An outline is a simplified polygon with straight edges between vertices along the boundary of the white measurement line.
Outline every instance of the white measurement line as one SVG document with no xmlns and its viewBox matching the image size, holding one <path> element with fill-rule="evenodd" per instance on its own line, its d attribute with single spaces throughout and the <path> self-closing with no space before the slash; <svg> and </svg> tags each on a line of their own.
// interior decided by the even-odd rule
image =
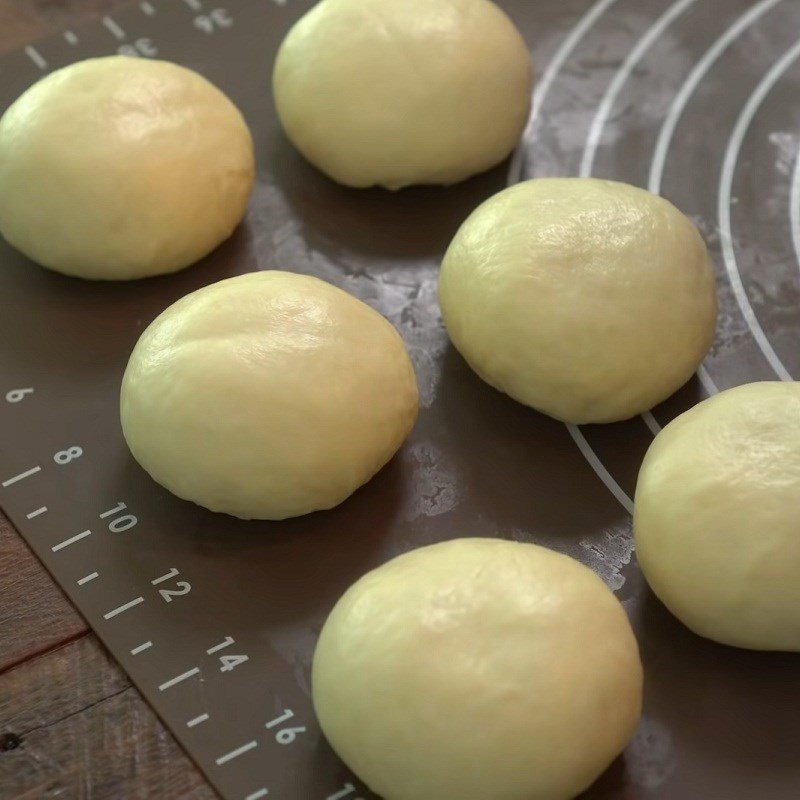
<svg viewBox="0 0 800 800">
<path fill-rule="evenodd" d="M 78 36 L 74 32 L 70 30 L 66 30 L 63 34 L 64 39 L 71 45 L 74 46 L 78 45 L 79 40 Z"/>
<path fill-rule="evenodd" d="M 650 411 L 646 411 L 641 414 L 641 417 L 654 436 L 658 435 L 661 430 L 661 426 Z"/>
<path fill-rule="evenodd" d="M 800 266 L 800 151 L 798 151 L 795 162 L 792 178 L 790 192 L 790 208 L 789 212 L 792 242 L 796 260 L 799 268 Z"/>
<path fill-rule="evenodd" d="M 655 194 L 660 194 L 666 159 L 678 123 L 690 99 L 705 76 L 733 42 L 737 39 L 765 13 L 783 0 L 763 0 L 743 15 L 718 38 L 697 63 L 676 95 L 668 111 L 659 133 L 650 170 L 648 189 Z"/>
<path fill-rule="evenodd" d="M 599 106 L 591 125 L 583 155 L 580 170 L 581 177 L 587 177 L 591 175 L 596 154 L 606 122 L 620 92 L 637 65 L 675 19 L 688 10 L 697 0 L 678 0 L 664 12 L 644 34 L 628 55 L 611 82 Z"/>
<path fill-rule="evenodd" d="M 253 740 L 230 752 L 216 759 L 216 764 L 220 766 L 257 747 L 258 745 L 257 741 Z"/>
<path fill-rule="evenodd" d="M 131 649 L 130 652 L 133 655 L 137 655 L 142 652 L 152 647 L 154 643 L 151 641 L 147 641 Z"/>
<path fill-rule="evenodd" d="M 194 11 L 202 11 L 202 4 L 201 0 L 184 0 L 187 6 Z"/>
<path fill-rule="evenodd" d="M 737 165 L 742 145 L 752 122 L 764 101 L 777 82 L 800 56 L 800 40 L 772 66 L 749 97 L 738 118 L 726 148 L 719 185 L 718 212 L 723 257 L 731 286 L 743 316 L 759 348 L 777 376 L 782 380 L 792 382 L 793 378 L 773 348 L 761 326 L 749 299 L 740 274 L 733 242 L 731 208 L 733 184 Z"/>
<path fill-rule="evenodd" d="M 145 1 L 140 3 L 140 8 L 143 13 L 148 16 L 153 16 L 156 14 L 156 10 L 154 6 L 149 2 Z"/>
<path fill-rule="evenodd" d="M 140 596 L 104 614 L 104 619 L 110 619 L 144 602 L 144 598 Z"/>
<path fill-rule="evenodd" d="M 92 534 L 90 530 L 86 530 L 67 539 L 53 546 L 51 549 L 54 553 L 88 536 Z"/>
<path fill-rule="evenodd" d="M 116 39 L 123 40 L 126 38 L 126 33 L 114 19 L 108 16 L 104 16 L 102 19 L 103 24 Z"/>
<path fill-rule="evenodd" d="M 43 71 L 48 68 L 48 63 L 35 47 L 29 45 L 25 47 L 25 53 L 36 66 Z"/>
<path fill-rule="evenodd" d="M 77 585 L 81 586 L 99 577 L 99 572 L 94 572 L 85 576 L 77 581 Z"/>
<path fill-rule="evenodd" d="M 270 794 L 266 788 L 262 788 L 246 796 L 245 800 L 260 800 Z"/>
<path fill-rule="evenodd" d="M 543 105 L 545 99 L 563 66 L 582 39 L 595 23 L 616 0 L 598 0 L 577 23 L 561 44 L 545 70 L 542 78 L 533 94 L 531 115 L 522 138 L 522 143 L 517 149 L 510 164 L 507 184 L 510 185 L 522 179 L 523 155 L 524 145 L 534 129 L 534 124 Z"/>
<path fill-rule="evenodd" d="M 30 520 L 48 511 L 48 507 L 44 506 L 36 510 L 26 514 L 26 518 Z"/>
<path fill-rule="evenodd" d="M 199 674 L 199 668 L 195 667 L 165 682 L 158 687 L 160 691 L 164 691 L 169 688 L 195 675 Z"/>
<path fill-rule="evenodd" d="M 186 722 L 187 727 L 191 728 L 209 719 L 209 714 L 205 713 Z"/>
<path fill-rule="evenodd" d="M 573 439 L 597 475 L 625 509 L 632 515 L 634 506 L 633 501 L 616 481 L 600 460 L 585 438 L 579 427 L 572 424 L 566 425 Z"/>
<path fill-rule="evenodd" d="M 41 471 L 41 466 L 37 466 L 4 481 L 1 484 L 4 488 L 14 484 Z"/>
</svg>

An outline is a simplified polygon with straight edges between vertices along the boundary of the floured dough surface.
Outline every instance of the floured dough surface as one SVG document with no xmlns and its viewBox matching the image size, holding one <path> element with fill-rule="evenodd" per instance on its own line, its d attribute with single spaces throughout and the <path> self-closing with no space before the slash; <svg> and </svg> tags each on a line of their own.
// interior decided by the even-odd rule
<svg viewBox="0 0 800 800">
<path fill-rule="evenodd" d="M 134 57 L 114 56 L 83 61 L 55 71 L 32 86 L 5 113 L 0 121 L 0 232 L 13 245 L 35 261 L 51 269 L 83 278 L 116 280 L 131 279 L 172 272 L 192 264 L 229 237 L 242 218 L 253 185 L 254 163 L 252 136 L 240 112 L 222 92 L 197 73 L 173 63 Z"/>
<path fill-rule="evenodd" d="M 670 610 L 696 633 L 728 645 L 755 649 L 800 651 L 800 410 L 800 384 L 764 381 L 731 389 L 702 402 L 670 423 L 654 440 L 642 465 L 636 490 L 634 528 L 638 561 L 652 589 Z"/>
<path fill-rule="evenodd" d="M 440 301 L 448 333 L 457 349 L 484 380 L 519 401 L 572 424 L 623 420 L 649 409 L 672 394 L 691 377 L 713 342 L 716 320 L 715 278 L 704 242 L 693 223 L 666 200 L 624 183 L 593 179 L 535 179 L 508 188 L 481 205 L 460 228 L 448 250 L 441 268 Z"/>
<path fill-rule="evenodd" d="M 319 279 L 291 273 L 272 271 L 241 275 L 200 289 L 169 307 L 145 330 L 135 347 L 125 373 L 121 393 L 121 422 L 131 453 L 153 478 L 177 495 L 214 510 L 244 518 L 281 519 L 335 506 L 367 481 L 393 456 L 413 426 L 418 410 L 418 392 L 413 368 L 401 337 L 388 321 L 360 300 Z"/>
<path fill-rule="evenodd" d="M 514 149 L 527 120 L 531 103 L 532 69 L 528 48 L 508 16 L 489 0 L 321 0 L 290 30 L 278 53 L 273 76 L 273 90 L 279 116 L 289 138 L 312 163 L 335 180 L 352 187 L 382 186 L 395 189 L 414 184 L 451 184 L 498 164 Z"/>
<path fill-rule="evenodd" d="M 576 560 L 535 545 L 491 539 L 460 539 L 415 550 L 390 561 L 357 581 L 340 599 L 322 629 L 313 664 L 313 700 L 324 734 L 345 763 L 384 800 L 561 800 L 575 797 L 595 780 L 630 740 L 641 713 L 642 671 L 636 642 L 623 608 L 599 577 Z"/>
</svg>

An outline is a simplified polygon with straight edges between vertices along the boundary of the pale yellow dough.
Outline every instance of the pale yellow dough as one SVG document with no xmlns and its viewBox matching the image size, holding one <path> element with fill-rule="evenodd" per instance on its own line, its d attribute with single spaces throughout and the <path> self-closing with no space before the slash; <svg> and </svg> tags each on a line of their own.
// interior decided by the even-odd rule
<svg viewBox="0 0 800 800">
<path fill-rule="evenodd" d="M 651 588 L 671 611 L 696 633 L 728 645 L 754 649 L 800 651 L 800 386 L 796 383 L 765 382 L 745 385 L 710 398 L 674 420 L 654 440 L 642 465 L 636 491 L 634 523 L 637 558 Z"/>
<path fill-rule="evenodd" d="M 716 321 L 715 280 L 705 244 L 692 222 L 664 199 L 623 183 L 590 179 L 536 179 L 513 186 L 485 202 L 463 223 L 448 250 L 441 268 L 440 301 L 448 333 L 457 349 L 484 380 L 517 400 L 570 423 L 613 422 L 646 411 L 673 393 L 692 376 L 713 341 Z"/>
<path fill-rule="evenodd" d="M 355 187 L 378 185 L 393 189 L 415 184 L 451 184 L 499 163 L 514 149 L 527 120 L 531 102 L 532 68 L 529 52 L 519 32 L 502 10 L 487 0 L 322 0 L 291 29 L 278 53 L 273 75 L 273 90 L 279 117 L 290 139 L 313 164 L 338 182 Z"/>
<path fill-rule="evenodd" d="M 489 539 L 460 539 L 416 550 L 393 560 L 361 578 L 340 599 L 322 629 L 313 664 L 313 701 L 324 733 L 342 760 L 384 800 L 569 800 L 587 788 L 625 747 L 639 721 L 643 676 L 636 641 L 622 606 L 598 576 L 577 561 L 535 545 Z"/>
<path fill-rule="evenodd" d="M 124 280 L 172 272 L 196 262 L 228 237 L 242 219 L 254 179 L 253 139 L 241 114 L 222 92 L 195 72 L 168 62 L 120 56 L 84 60 L 52 73 L 32 86 L 7 110 L 0 121 L 0 231 L 7 240 L 33 260 L 53 270 L 89 279 Z"/>
<path fill-rule="evenodd" d="M 387 320 L 360 300 L 317 278 L 283 272 L 259 272 L 224 280 L 188 295 L 169 307 L 144 331 L 131 356 L 121 389 L 121 418 L 124 434 L 133 456 L 155 480 L 179 496 L 211 509 L 244 518 L 281 519 L 335 506 L 364 484 L 393 456 L 413 426 L 419 405 L 414 371 L 401 337 Z"/>
</svg>

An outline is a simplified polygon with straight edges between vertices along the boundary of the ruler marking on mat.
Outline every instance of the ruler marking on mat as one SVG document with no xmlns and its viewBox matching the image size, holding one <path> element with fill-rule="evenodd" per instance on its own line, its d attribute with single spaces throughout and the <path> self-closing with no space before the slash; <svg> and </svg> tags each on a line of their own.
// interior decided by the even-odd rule
<svg viewBox="0 0 800 800">
<path fill-rule="evenodd" d="M 31 45 L 25 46 L 25 53 L 38 68 L 44 71 L 48 69 L 48 63 L 46 60 L 36 48 Z"/>
<path fill-rule="evenodd" d="M 121 41 L 126 38 L 126 33 L 116 21 L 109 16 L 104 16 L 102 20 L 103 24 L 106 28 L 117 40 Z"/>
<path fill-rule="evenodd" d="M 206 721 L 210 718 L 208 713 L 204 713 L 186 722 L 186 726 L 190 728 L 194 727 L 201 723 Z"/>
<path fill-rule="evenodd" d="M 144 602 L 144 598 L 140 596 L 104 614 L 104 619 L 110 619 Z"/>
<path fill-rule="evenodd" d="M 164 691 L 193 676 L 199 674 L 199 668 L 195 667 L 159 685 L 159 691 Z"/>
<path fill-rule="evenodd" d="M 51 547 L 52 552 L 56 552 L 61 550 L 80 540 L 81 540 L 91 535 L 91 530 L 86 530 L 69 538 Z"/>
<path fill-rule="evenodd" d="M 245 800 L 260 800 L 270 794 L 266 788 L 262 788 L 246 796 Z"/>
<path fill-rule="evenodd" d="M 251 750 L 257 747 L 259 743 L 255 740 L 253 740 L 216 759 L 215 763 L 219 766 L 221 766 Z"/>
<path fill-rule="evenodd" d="M 48 511 L 48 508 L 45 506 L 40 507 L 40 508 L 26 514 L 26 518 L 30 520 Z"/>
<path fill-rule="evenodd" d="M 145 15 L 149 16 L 153 16 L 156 14 L 156 10 L 152 4 L 146 0 L 143 1 L 145 2 L 141 2 L 140 5 L 141 10 Z"/>
<path fill-rule="evenodd" d="M 152 647 L 154 642 L 150 641 L 147 641 L 131 649 L 130 652 L 132 655 L 136 655 Z"/>
<path fill-rule="evenodd" d="M 81 586 L 86 584 L 99 577 L 99 573 L 95 571 L 77 580 L 77 585 Z"/>
<path fill-rule="evenodd" d="M 36 466 L 2 482 L 2 487 L 5 488 L 14 484 L 41 471 L 41 466 Z"/>
</svg>

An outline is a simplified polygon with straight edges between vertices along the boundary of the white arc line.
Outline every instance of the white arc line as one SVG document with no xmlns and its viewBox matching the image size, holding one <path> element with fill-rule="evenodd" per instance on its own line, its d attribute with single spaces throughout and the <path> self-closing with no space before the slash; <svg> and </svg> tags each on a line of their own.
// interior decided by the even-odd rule
<svg viewBox="0 0 800 800">
<path fill-rule="evenodd" d="M 195 675 L 199 674 L 199 668 L 195 667 L 159 685 L 159 691 L 163 691 Z"/>
<path fill-rule="evenodd" d="M 270 794 L 266 788 L 262 788 L 246 796 L 245 800 L 260 800 Z"/>
<path fill-rule="evenodd" d="M 800 269 L 800 150 L 798 150 L 793 172 L 790 190 L 790 222 L 792 241 L 796 259 Z"/>
<path fill-rule="evenodd" d="M 704 54 L 692 70 L 676 95 L 669 109 L 659 132 L 648 178 L 648 191 L 660 195 L 666 161 L 677 126 L 690 99 L 703 79 L 732 43 L 737 39 L 763 15 L 783 0 L 762 0 L 739 18 L 724 32 Z M 698 370 L 698 377 L 706 390 L 711 395 L 718 393 L 719 389 L 703 365 Z"/>
<path fill-rule="evenodd" d="M 52 552 L 56 552 L 82 539 L 91 535 L 91 530 L 86 530 L 67 539 L 51 547 Z"/>
<path fill-rule="evenodd" d="M 633 514 L 634 505 L 633 501 L 621 487 L 602 463 L 586 439 L 578 426 L 571 424 L 566 424 L 567 429 L 580 450 L 597 475 L 629 514 Z"/>
<path fill-rule="evenodd" d="M 509 167 L 507 184 L 511 185 L 521 179 L 524 146 L 532 131 L 540 110 L 547 95 L 558 74 L 569 57 L 581 40 L 595 23 L 616 0 L 598 0 L 583 16 L 563 41 L 547 66 L 539 83 L 533 94 L 531 114 L 520 145 L 515 152 Z"/>
<path fill-rule="evenodd" d="M 25 52 L 33 63 L 42 70 L 46 70 L 48 66 L 48 62 L 44 58 L 32 45 L 25 46 Z"/>
<path fill-rule="evenodd" d="M 612 80 L 600 104 L 590 127 L 579 173 L 582 178 L 590 176 L 604 127 L 620 92 L 636 66 L 666 29 L 697 0 L 678 0 L 663 13 L 643 35 L 628 55 Z"/>
<path fill-rule="evenodd" d="M 641 414 L 641 417 L 654 436 L 658 435 L 662 429 L 661 426 L 655 418 L 651 411 L 646 411 Z"/>
<path fill-rule="evenodd" d="M 144 602 L 144 598 L 140 596 L 104 614 L 104 619 L 110 619 Z"/>
<path fill-rule="evenodd" d="M 188 720 L 186 724 L 188 728 L 194 727 L 199 724 L 209 719 L 209 713 L 204 713 L 195 718 Z"/>
<path fill-rule="evenodd" d="M 79 42 L 79 40 L 77 36 L 74 32 L 70 30 L 66 30 L 63 34 L 64 39 L 72 46 L 76 46 Z"/>
<path fill-rule="evenodd" d="M 800 56 L 800 41 L 798 41 L 767 72 L 748 99 L 737 120 L 726 149 L 719 186 L 718 211 L 722 252 L 730 283 L 741 311 L 756 342 L 775 373 L 781 380 L 791 382 L 793 379 L 768 340 L 756 316 L 748 297 L 741 278 L 733 245 L 731 214 L 731 204 L 733 183 L 741 147 L 756 113 L 776 83 Z"/>
<path fill-rule="evenodd" d="M 650 170 L 648 189 L 655 194 L 660 193 L 666 159 L 678 123 L 691 97 L 702 80 L 730 45 L 746 31 L 756 20 L 783 0 L 762 0 L 743 15 L 718 38 L 697 63 L 676 95 L 668 111 L 659 133 Z"/>
<path fill-rule="evenodd" d="M 99 577 L 99 572 L 94 572 L 85 576 L 77 581 L 77 585 L 81 586 Z"/>
<path fill-rule="evenodd" d="M 118 40 L 124 40 L 126 37 L 125 31 L 121 27 L 114 19 L 108 16 L 103 16 L 102 22 L 109 32 Z"/>
<path fill-rule="evenodd" d="M 216 764 L 220 766 L 255 748 L 258 744 L 257 741 L 253 740 L 230 752 L 216 759 Z"/>
<path fill-rule="evenodd" d="M 147 641 L 131 649 L 130 652 L 132 655 L 136 655 L 148 649 L 153 646 L 153 641 Z"/>
<path fill-rule="evenodd" d="M 26 518 L 30 520 L 48 511 L 48 507 L 44 506 L 36 510 L 26 514 Z"/>
<path fill-rule="evenodd" d="M 14 484 L 15 483 L 33 475 L 41 471 L 41 466 L 37 466 L 25 471 L 4 481 L 0 485 L 5 488 Z"/>
</svg>

